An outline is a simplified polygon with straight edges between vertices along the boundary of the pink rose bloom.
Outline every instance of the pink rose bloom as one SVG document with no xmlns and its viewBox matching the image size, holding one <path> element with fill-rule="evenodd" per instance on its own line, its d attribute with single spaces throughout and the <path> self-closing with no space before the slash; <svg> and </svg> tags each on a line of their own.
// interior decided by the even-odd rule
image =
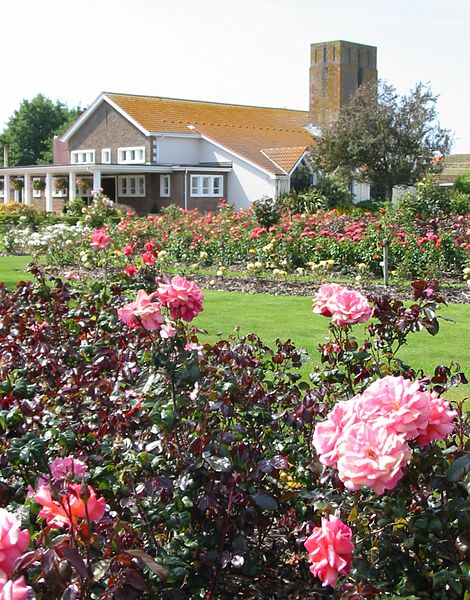
<svg viewBox="0 0 470 600">
<path fill-rule="evenodd" d="M 201 291 L 197 285 L 180 276 L 174 276 L 170 284 L 161 284 L 157 291 L 158 296 L 163 305 L 169 308 L 171 316 L 175 320 L 181 318 L 188 322 L 192 320 L 203 310 L 202 306 L 203 296 Z"/>
<path fill-rule="evenodd" d="M 435 392 L 427 392 L 429 403 L 428 423 L 426 429 L 423 430 L 417 438 L 417 442 L 420 446 L 429 444 L 432 440 L 442 440 L 454 430 L 454 420 L 458 413 L 452 410 L 448 401 L 441 397 Z"/>
<path fill-rule="evenodd" d="M 169 323 L 167 322 L 162 325 L 160 331 L 160 337 L 163 339 L 168 339 L 173 337 L 177 334 L 177 330 Z"/>
<path fill-rule="evenodd" d="M 328 302 L 327 307 L 331 314 L 333 323 L 340 326 L 345 325 L 351 325 L 366 322 L 371 316 L 373 311 L 368 302 L 367 298 L 360 293 L 354 290 L 350 290 L 346 288 L 342 288 L 334 294 Z"/>
<path fill-rule="evenodd" d="M 320 462 L 326 466 L 335 466 L 339 457 L 337 447 L 339 441 L 346 426 L 356 421 L 356 417 L 354 409 L 357 396 L 351 400 L 338 402 L 333 409 L 328 415 L 326 420 L 316 425 L 313 437 L 313 444 L 319 456 Z"/>
<path fill-rule="evenodd" d="M 321 580 L 323 586 L 328 586 L 335 587 L 337 579 L 339 574 L 346 574 L 349 570 L 352 559 L 352 554 L 354 546 L 351 540 L 352 532 L 350 528 L 338 518 L 330 515 L 329 520 L 322 517 L 321 527 L 316 527 L 305 542 L 304 545 L 309 554 L 310 570 L 312 574 Z"/>
<path fill-rule="evenodd" d="M 67 495 L 57 500 L 53 500 L 49 486 L 41 486 L 34 497 L 35 501 L 42 505 L 43 509 L 39 512 L 39 517 L 44 517 L 49 525 L 53 527 L 61 528 L 67 525 L 76 525 L 79 519 L 86 519 L 90 521 L 98 521 L 103 517 L 105 509 L 105 499 L 102 497 L 97 497 L 91 486 L 83 486 L 78 483 L 70 483 L 67 489 Z M 86 491 L 87 498 L 82 498 L 84 491 Z"/>
<path fill-rule="evenodd" d="M 54 479 L 80 478 L 88 473 L 88 466 L 80 460 L 72 457 L 59 458 L 54 459 L 49 465 L 49 469 Z"/>
<path fill-rule="evenodd" d="M 96 229 L 92 232 L 92 236 L 91 247 L 96 248 L 104 249 L 108 247 L 110 243 L 111 239 L 110 235 L 106 234 L 104 229 L 102 228 L 100 229 Z"/>
<path fill-rule="evenodd" d="M 136 300 L 125 305 L 118 310 L 118 315 L 121 321 L 134 328 L 138 328 L 143 327 L 148 330 L 159 330 L 165 321 L 165 317 L 161 313 L 161 303 L 152 301 L 156 294 L 155 292 L 149 295 L 142 289 L 137 292 Z"/>
<path fill-rule="evenodd" d="M 406 440 L 414 439 L 427 427 L 429 412 L 429 396 L 420 390 L 419 383 L 406 379 L 401 376 L 387 376 L 373 382 L 362 394 L 357 404 L 357 411 L 359 416 L 363 421 L 380 423 L 390 432 L 399 434 L 404 433 Z"/>
<path fill-rule="evenodd" d="M 411 459 L 411 451 L 403 436 L 388 432 L 383 426 L 362 422 L 358 422 L 344 430 L 337 448 L 339 456 L 337 463 L 338 476 L 348 490 L 357 490 L 363 487 L 369 487 L 377 494 L 382 494 L 385 489 L 394 489 L 398 482 L 403 476 L 403 469 Z"/>
<path fill-rule="evenodd" d="M 122 251 L 124 255 L 128 256 L 134 253 L 135 249 L 135 244 L 132 242 L 129 243 L 129 244 L 124 247 Z"/>
<path fill-rule="evenodd" d="M 26 585 L 25 581 L 23 576 L 14 581 L 5 579 L 7 578 L 0 577 L 0 600 L 26 600 L 28 599 L 31 588 Z"/>
<path fill-rule="evenodd" d="M 28 530 L 20 530 L 20 523 L 16 517 L 3 508 L 0 508 L 0 577 L 10 578 L 15 560 L 25 552 L 29 544 L 30 538 Z"/>
<path fill-rule="evenodd" d="M 152 252 L 146 251 L 148 252 L 143 253 L 140 255 L 142 260 L 145 265 L 150 266 L 154 264 L 156 260 L 155 256 Z"/>
<path fill-rule="evenodd" d="M 126 274 L 127 275 L 130 277 L 134 276 L 138 271 L 139 269 L 135 267 L 136 266 L 132 264 L 128 264 L 125 268 L 124 271 Z"/>
<path fill-rule="evenodd" d="M 329 307 L 329 303 L 336 293 L 343 289 L 343 286 L 334 283 L 322 284 L 315 294 L 313 301 L 313 312 L 327 317 L 331 317 L 333 313 Z"/>
</svg>

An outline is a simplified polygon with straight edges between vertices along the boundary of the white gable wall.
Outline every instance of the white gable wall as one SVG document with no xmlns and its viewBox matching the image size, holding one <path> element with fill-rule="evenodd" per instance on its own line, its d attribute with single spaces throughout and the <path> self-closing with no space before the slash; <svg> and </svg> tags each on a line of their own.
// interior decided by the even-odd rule
<svg viewBox="0 0 470 600">
<path fill-rule="evenodd" d="M 232 171 L 228 173 L 228 189 L 224 191 L 224 197 L 237 209 L 250 207 L 251 202 L 265 196 L 273 197 L 275 194 L 275 180 L 271 178 L 268 174 L 206 140 L 201 140 L 200 147 L 199 162 L 232 162 Z"/>
<path fill-rule="evenodd" d="M 196 164 L 200 161 L 199 154 L 201 139 L 197 138 L 167 136 L 163 135 L 156 138 L 158 147 L 158 162 L 161 164 Z"/>
</svg>

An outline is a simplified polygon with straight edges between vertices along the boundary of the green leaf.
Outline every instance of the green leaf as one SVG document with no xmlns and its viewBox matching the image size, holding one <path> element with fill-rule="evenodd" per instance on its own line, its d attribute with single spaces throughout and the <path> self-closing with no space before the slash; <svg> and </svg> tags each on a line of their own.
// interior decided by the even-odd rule
<svg viewBox="0 0 470 600">
<path fill-rule="evenodd" d="M 447 478 L 453 482 L 457 482 L 461 480 L 464 476 L 470 472 L 470 455 L 465 455 L 456 459 L 449 467 L 446 472 Z"/>
<path fill-rule="evenodd" d="M 263 492 L 259 492 L 251 495 L 252 500 L 254 501 L 256 505 L 262 509 L 262 510 L 271 511 L 277 510 L 279 506 L 277 501 L 271 496 Z"/>
<path fill-rule="evenodd" d="M 221 457 L 210 455 L 204 455 L 204 459 L 210 466 L 214 471 L 219 472 L 230 472 L 232 469 L 232 463 L 228 457 Z"/>
</svg>

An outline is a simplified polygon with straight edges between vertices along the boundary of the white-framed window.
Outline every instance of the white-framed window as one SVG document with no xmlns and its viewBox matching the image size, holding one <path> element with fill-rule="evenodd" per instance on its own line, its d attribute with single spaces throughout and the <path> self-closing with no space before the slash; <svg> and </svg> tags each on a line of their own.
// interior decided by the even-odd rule
<svg viewBox="0 0 470 600">
<path fill-rule="evenodd" d="M 139 147 L 124 147 L 118 148 L 118 163 L 123 164 L 140 164 L 145 163 L 145 146 Z"/>
<path fill-rule="evenodd" d="M 145 176 L 120 176 L 119 179 L 119 195 L 127 197 L 131 196 L 138 197 L 145 197 Z"/>
<path fill-rule="evenodd" d="M 160 175 L 160 196 L 163 197 L 169 197 L 171 192 L 170 175 L 171 174 L 164 174 Z"/>
<path fill-rule="evenodd" d="M 71 164 L 95 164 L 95 150 L 89 149 L 87 150 L 81 150 L 71 151 Z"/>
<path fill-rule="evenodd" d="M 110 148 L 106 148 L 101 150 L 101 163 L 106 164 L 110 164 L 111 162 L 111 150 Z"/>
<path fill-rule="evenodd" d="M 191 189 L 191 196 L 200 197 L 208 196 L 213 197 L 219 197 L 223 196 L 223 175 L 191 175 L 190 185 Z"/>
<path fill-rule="evenodd" d="M 33 197 L 37 198 L 41 197 L 41 196 L 43 192 L 43 186 L 39 186 L 36 188 L 34 183 L 35 181 L 40 182 L 44 182 L 44 180 L 40 178 L 33 178 L 32 183 L 32 193 Z"/>
</svg>

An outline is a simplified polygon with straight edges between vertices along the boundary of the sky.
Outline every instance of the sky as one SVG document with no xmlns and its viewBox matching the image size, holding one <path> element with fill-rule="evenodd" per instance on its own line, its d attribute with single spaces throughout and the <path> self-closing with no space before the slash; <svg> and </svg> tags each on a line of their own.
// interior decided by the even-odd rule
<svg viewBox="0 0 470 600">
<path fill-rule="evenodd" d="M 60 101 L 70 107 L 87 107 L 104 91 L 308 110 L 308 86 L 311 43 L 342 39 L 378 47 L 378 77 L 394 85 L 400 94 L 405 94 L 418 82 L 429 83 L 433 93 L 439 96 L 437 106 L 440 124 L 454 132 L 453 153 L 470 153 L 470 78 L 467 73 L 470 50 L 470 0 L 79 0 L 5 0 L 0 4 L 1 36 L 0 62 L 2 77 L 0 96 L 0 132 L 24 99 L 29 100 L 40 93 L 54 101 Z"/>
</svg>

